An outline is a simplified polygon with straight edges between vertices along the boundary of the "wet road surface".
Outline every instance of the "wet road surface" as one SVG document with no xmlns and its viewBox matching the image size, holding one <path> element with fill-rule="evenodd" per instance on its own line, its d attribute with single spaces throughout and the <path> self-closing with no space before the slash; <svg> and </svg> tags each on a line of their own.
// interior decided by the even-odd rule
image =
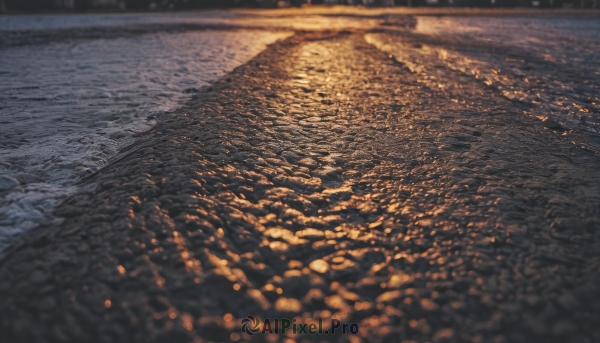
<svg viewBox="0 0 600 343">
<path fill-rule="evenodd" d="M 261 318 L 295 318 L 298 323 L 313 323 L 318 318 L 333 318 L 360 325 L 358 336 L 254 335 L 251 341 L 440 342 L 594 342 L 600 340 L 600 288 L 600 172 L 598 156 L 583 144 L 597 139 L 588 129 L 568 131 L 523 112 L 523 105 L 470 74 L 440 64 L 437 54 L 419 59 L 420 70 L 410 58 L 431 42 L 409 32 L 304 32 L 270 46 L 264 52 L 201 92 L 177 111 L 163 116 L 158 124 L 132 145 L 120 152 L 107 166 L 80 183 L 98 185 L 94 190 L 69 197 L 55 212 L 64 222 L 32 231 L 0 265 L 0 334 L 13 342 L 176 342 L 237 341 L 251 339 L 240 331 L 240 320 L 249 315 Z M 595 115 L 597 99 L 590 98 L 590 114 Z"/>
<path fill-rule="evenodd" d="M 24 233 L 41 225 L 47 225 L 58 219 L 53 216 L 54 207 L 68 196 L 81 190 L 73 184 L 80 178 L 96 171 L 121 150 L 135 141 L 137 135 L 151 128 L 161 114 L 177 109 L 201 88 L 222 77 L 236 67 L 247 62 L 274 41 L 287 37 L 293 33 L 258 31 L 219 31 L 166 33 L 74 42 L 23 46 L 0 50 L 0 258 L 4 248 L 9 247 Z"/>
</svg>

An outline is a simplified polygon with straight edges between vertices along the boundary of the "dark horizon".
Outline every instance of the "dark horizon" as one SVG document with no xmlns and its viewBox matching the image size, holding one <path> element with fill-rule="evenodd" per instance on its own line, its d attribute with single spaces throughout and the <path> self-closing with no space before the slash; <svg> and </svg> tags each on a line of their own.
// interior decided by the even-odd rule
<svg viewBox="0 0 600 343">
<path fill-rule="evenodd" d="M 0 13 L 47 12 L 76 12 L 80 13 L 104 11 L 157 11 L 234 8 L 262 8 L 299 7 L 307 5 L 337 5 L 377 7 L 403 6 L 408 7 L 457 7 L 502 8 L 526 7 L 535 8 L 598 8 L 598 0 L 463 0 L 439 0 L 435 1 L 419 0 L 339 0 L 335 1 L 319 0 L 188 0 L 166 0 L 161 3 L 151 0 L 0 0 Z"/>
</svg>

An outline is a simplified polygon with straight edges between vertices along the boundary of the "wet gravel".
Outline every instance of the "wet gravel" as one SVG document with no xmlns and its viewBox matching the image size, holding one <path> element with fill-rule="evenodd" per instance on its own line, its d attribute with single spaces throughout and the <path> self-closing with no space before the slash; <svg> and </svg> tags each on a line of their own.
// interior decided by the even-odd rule
<svg viewBox="0 0 600 343">
<path fill-rule="evenodd" d="M 97 170 L 119 151 L 133 142 L 139 134 L 151 128 L 162 113 L 176 110 L 196 92 L 248 61 L 274 41 L 291 36 L 291 32 L 228 30 L 127 36 L 72 42 L 68 44 L 51 44 L 16 47 L 0 51 L 0 259 L 3 250 L 29 229 L 57 220 L 53 215 L 53 208 L 69 195 L 78 191 L 74 184 L 80 177 L 88 175 Z"/>
<path fill-rule="evenodd" d="M 0 335 L 13 342 L 193 342 L 242 340 L 239 321 L 250 314 L 263 318 L 293 317 L 307 324 L 320 317 L 361 324 L 358 336 L 253 336 L 252 341 L 443 342 L 594 342 L 599 340 L 600 256 L 600 172 L 598 156 L 523 111 L 499 91 L 450 68 L 437 68 L 434 76 L 448 83 L 438 88 L 399 60 L 375 47 L 372 33 L 304 33 L 277 43 L 202 92 L 174 114 L 162 116 L 160 123 L 81 184 L 99 184 L 95 190 L 70 197 L 56 209 L 64 223 L 32 231 L 0 265 Z M 396 33 L 386 38 L 398 41 Z"/>
<path fill-rule="evenodd" d="M 456 73 L 468 75 L 501 94 L 527 114 L 543 119 L 550 118 L 555 124 L 548 127 L 564 130 L 586 130 L 594 140 L 587 143 L 589 148 L 598 151 L 600 134 L 600 72 L 600 59 L 597 52 L 600 48 L 600 23 L 596 20 L 578 20 L 559 18 L 549 19 L 495 18 L 492 26 L 487 18 L 439 18 L 419 17 L 417 29 L 413 32 L 393 35 L 370 35 L 369 39 L 373 44 L 394 55 L 397 60 L 419 76 L 422 82 L 434 87 L 445 87 L 452 84 L 452 80 L 448 80 L 446 69 L 451 69 Z"/>
</svg>

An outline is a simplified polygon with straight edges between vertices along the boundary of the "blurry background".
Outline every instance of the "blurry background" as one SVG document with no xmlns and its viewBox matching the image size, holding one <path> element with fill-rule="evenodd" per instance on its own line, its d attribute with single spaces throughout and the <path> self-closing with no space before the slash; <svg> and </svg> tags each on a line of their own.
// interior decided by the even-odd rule
<svg viewBox="0 0 600 343">
<path fill-rule="evenodd" d="M 0 0 L 0 12 L 58 11 L 79 11 L 77 12 L 116 10 L 120 11 L 131 10 L 139 11 L 158 10 L 178 10 L 212 8 L 247 7 L 280 7 L 301 6 L 307 4 L 330 4 L 376 6 L 452 6 L 485 7 L 529 7 L 552 8 L 598 8 L 598 0 Z"/>
</svg>

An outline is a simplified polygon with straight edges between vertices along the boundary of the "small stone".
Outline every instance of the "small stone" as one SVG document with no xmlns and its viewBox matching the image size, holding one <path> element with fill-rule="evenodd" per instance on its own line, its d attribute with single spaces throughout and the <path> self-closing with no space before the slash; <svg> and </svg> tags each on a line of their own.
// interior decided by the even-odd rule
<svg viewBox="0 0 600 343">
<path fill-rule="evenodd" d="M 545 118 L 547 119 L 542 120 L 542 124 L 546 127 L 553 130 L 564 130 L 564 128 L 559 122 L 555 120 L 550 118 Z"/>
<path fill-rule="evenodd" d="M 275 305 L 275 309 L 279 311 L 286 312 L 292 312 L 297 313 L 301 310 L 302 306 L 302 305 L 299 300 L 293 298 L 289 298 L 281 297 L 276 300 Z"/>
<path fill-rule="evenodd" d="M 306 228 L 308 229 L 301 230 L 297 232 L 296 231 L 296 236 L 307 239 L 316 239 L 321 238 L 325 235 L 323 231 L 312 228 Z"/>
<path fill-rule="evenodd" d="M 269 245 L 270 249 L 276 252 L 285 252 L 289 250 L 289 245 L 283 242 L 277 241 L 273 242 L 270 242 Z"/>
<path fill-rule="evenodd" d="M 340 310 L 344 309 L 347 305 L 342 297 L 338 295 L 333 295 L 325 298 L 325 302 L 327 306 L 333 309 Z"/>
<path fill-rule="evenodd" d="M 351 156 L 353 159 L 358 160 L 370 160 L 372 156 L 373 155 L 368 153 L 368 152 L 360 150 L 356 150 L 358 151 L 353 152 Z"/>
<path fill-rule="evenodd" d="M 325 167 L 313 171 L 311 174 L 316 177 L 318 177 L 325 180 L 340 179 L 341 177 L 341 173 L 339 169 L 337 168 L 329 167 Z"/>
<path fill-rule="evenodd" d="M 16 178 L 6 175 L 2 175 L 4 176 L 0 176 L 0 191 L 3 191 L 11 189 L 20 185 L 20 183 Z"/>
<path fill-rule="evenodd" d="M 296 190 L 301 190 L 304 192 L 316 191 L 321 185 L 321 180 L 318 178 L 312 178 L 308 179 L 300 177 L 289 177 L 280 175 L 273 178 L 273 182 L 278 186 L 287 187 Z"/>
<path fill-rule="evenodd" d="M 19 174 L 14 177 L 22 184 L 24 184 L 37 183 L 44 182 L 44 180 L 34 175 L 25 173 L 26 174 Z"/>
<path fill-rule="evenodd" d="M 399 287 L 405 283 L 410 282 L 411 278 L 408 274 L 400 273 L 399 274 L 395 274 L 391 276 L 388 282 L 388 288 L 394 288 Z"/>
<path fill-rule="evenodd" d="M 377 297 L 375 301 L 378 303 L 381 303 L 390 302 L 398 298 L 403 294 L 400 290 L 392 290 L 394 291 L 390 291 L 383 293 Z"/>
<path fill-rule="evenodd" d="M 454 335 L 454 330 L 451 328 L 447 328 L 438 331 L 434 334 L 433 338 L 433 342 L 444 342 L 450 340 Z"/>
<path fill-rule="evenodd" d="M 346 259 L 342 256 L 337 256 L 333 258 L 332 258 L 331 262 L 334 264 L 342 264 Z"/>
<path fill-rule="evenodd" d="M 336 271 L 335 276 L 338 276 L 345 275 L 348 273 L 354 272 L 358 271 L 358 265 L 354 262 L 347 259 L 344 259 L 342 262 L 338 263 L 332 265 L 332 270 Z M 339 262 L 338 258 L 335 262 Z"/>
<path fill-rule="evenodd" d="M 381 228 L 383 223 L 381 222 L 383 221 L 377 221 L 372 223 L 371 223 L 368 225 L 369 229 L 377 229 Z"/>
<path fill-rule="evenodd" d="M 438 309 L 439 307 L 437 304 L 429 299 L 425 298 L 421 299 L 421 307 L 427 311 L 432 311 Z"/>
<path fill-rule="evenodd" d="M 313 261 L 309 264 L 309 268 L 314 271 L 318 273 L 322 274 L 326 273 L 329 269 L 329 264 L 323 260 L 322 259 L 318 259 Z"/>
<path fill-rule="evenodd" d="M 431 220 L 427 219 L 421 219 L 423 220 L 419 220 L 416 224 L 421 227 L 426 228 L 432 227 L 433 223 Z"/>
<path fill-rule="evenodd" d="M 317 167 L 318 165 L 318 164 L 314 159 L 310 158 L 304 158 L 297 162 L 301 165 L 312 169 Z"/>
<path fill-rule="evenodd" d="M 298 155 L 293 152 L 289 151 L 283 151 L 281 154 L 282 157 L 287 161 L 291 163 L 293 163 L 300 160 L 301 159 Z"/>
<path fill-rule="evenodd" d="M 316 117 L 309 117 L 304 119 L 305 121 L 310 122 L 321 122 L 322 120 L 322 118 L 318 116 L 314 116 Z"/>
</svg>

